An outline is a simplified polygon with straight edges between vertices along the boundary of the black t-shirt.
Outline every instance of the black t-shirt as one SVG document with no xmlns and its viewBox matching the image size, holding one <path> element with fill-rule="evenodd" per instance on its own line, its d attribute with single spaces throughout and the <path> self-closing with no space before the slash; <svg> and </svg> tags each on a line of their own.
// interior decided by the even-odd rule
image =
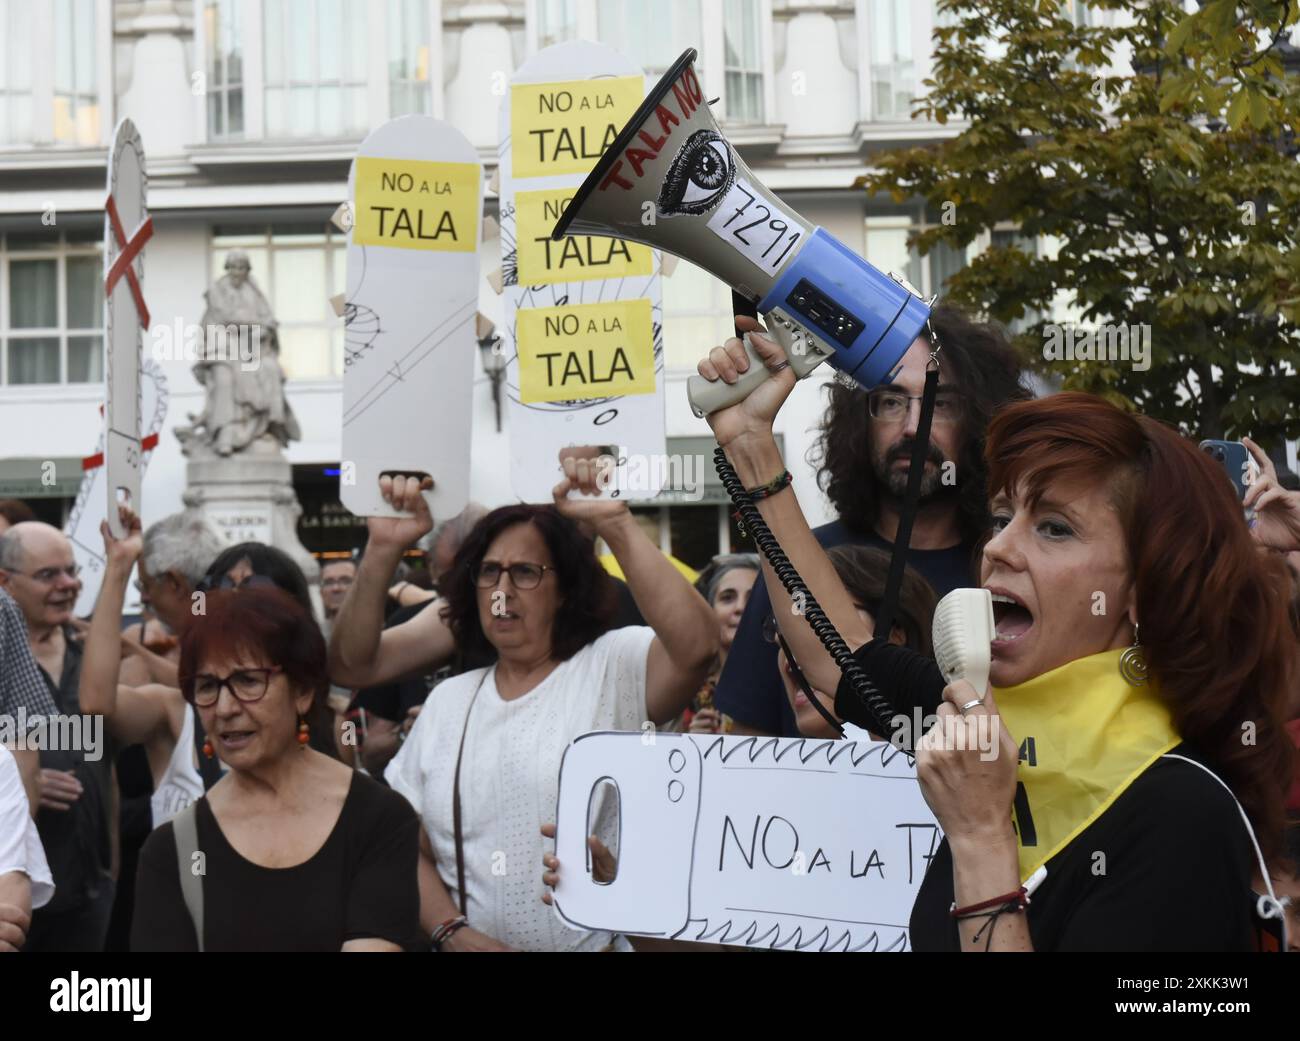
<svg viewBox="0 0 1300 1041">
<path fill-rule="evenodd" d="M 283 869 L 264 868 L 247 861 L 228 844 L 204 797 L 196 802 L 198 845 L 205 855 L 203 882 L 206 951 L 340 951 L 345 940 L 383 938 L 411 950 L 421 948 L 417 878 L 419 818 L 404 798 L 357 771 L 353 778 L 337 823 L 320 850 L 303 864 Z M 132 951 L 197 951 L 195 928 L 182 898 L 173 825 L 170 821 L 153 831 L 140 856 L 131 944 Z"/>
<path fill-rule="evenodd" d="M 1251 885 L 1255 862 L 1248 833 L 1232 795 L 1201 767 L 1177 759 L 1157 758 L 1097 819 L 1047 863 L 1047 876 L 1032 896 L 1026 913 L 1034 950 L 1148 951 L 1255 950 L 1257 941 Z M 873 641 L 854 652 L 858 663 L 896 713 L 933 715 L 942 699 L 944 679 L 934 662 L 901 648 Z M 946 838 L 935 851 L 911 913 L 911 941 L 914 951 L 960 950 L 957 922 L 949 914 L 954 899 L 953 862 Z M 836 708 L 841 717 L 866 722 L 847 679 L 837 691 Z M 1170 752 L 1210 766 L 1205 758 L 1181 743 Z"/>
<path fill-rule="evenodd" d="M 97 897 L 102 887 L 111 883 L 112 837 L 115 828 L 113 767 L 119 747 L 106 726 L 102 727 L 102 746 L 92 749 L 83 746 L 95 736 L 82 730 L 83 747 L 43 748 L 39 754 L 40 768 L 73 772 L 84 789 L 68 810 L 41 809 L 35 820 L 56 887 L 54 899 L 36 914 L 51 914 L 73 908 Z M 65 652 L 61 675 L 56 683 L 42 667 L 41 672 L 59 712 L 65 717 L 80 716 L 79 686 L 84 650 L 81 640 L 71 626 L 64 626 Z"/>
<path fill-rule="evenodd" d="M 765 583 L 759 580 L 754 586 L 731 647 L 715 693 L 715 703 L 720 710 L 741 723 L 765 733 L 798 736 L 798 731 L 777 667 L 777 646 L 762 639 L 762 622 L 772 612 L 771 603 Z M 906 562 L 926 579 L 940 598 L 953 589 L 972 586 L 973 545 L 963 543 L 950 548 L 938 550 L 909 549 Z M 838 520 L 814 529 L 813 533 L 822 547 L 829 548 L 839 545 L 860 545 L 880 548 L 892 552 L 893 545 L 874 533 L 861 534 Z"/>
<path fill-rule="evenodd" d="M 1251 883 L 1255 860 L 1246 828 L 1231 795 L 1197 765 L 1162 757 L 1138 777 L 1099 818 L 1047 863 L 1047 877 L 1032 897 L 1026 913 L 1035 951 L 1255 951 L 1256 944 Z M 954 896 L 951 854 L 946 840 L 940 845 L 919 890 L 911 917 L 911 942 L 915 951 L 959 951 L 958 929 L 949 912 Z M 1205 761 L 1181 744 L 1170 753 Z"/>
</svg>

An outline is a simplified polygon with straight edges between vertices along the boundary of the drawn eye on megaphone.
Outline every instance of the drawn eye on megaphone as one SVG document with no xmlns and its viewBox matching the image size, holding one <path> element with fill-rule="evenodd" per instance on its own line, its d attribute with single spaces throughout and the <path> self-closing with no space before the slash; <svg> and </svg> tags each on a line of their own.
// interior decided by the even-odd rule
<svg viewBox="0 0 1300 1041">
<path fill-rule="evenodd" d="M 555 240 L 567 234 L 605 236 L 635 241 L 669 252 L 700 266 L 755 303 L 773 337 L 782 345 L 792 368 L 801 379 L 823 361 L 868 389 L 883 382 L 927 324 L 931 308 L 901 276 L 884 274 L 828 233 L 779 200 L 756 178 L 717 127 L 694 69 L 697 52 L 688 48 L 662 77 L 575 194 L 551 234 Z M 688 398 L 697 416 L 743 401 L 769 374 L 760 359 L 747 345 L 751 366 L 734 385 L 693 376 L 688 381 Z"/>
</svg>

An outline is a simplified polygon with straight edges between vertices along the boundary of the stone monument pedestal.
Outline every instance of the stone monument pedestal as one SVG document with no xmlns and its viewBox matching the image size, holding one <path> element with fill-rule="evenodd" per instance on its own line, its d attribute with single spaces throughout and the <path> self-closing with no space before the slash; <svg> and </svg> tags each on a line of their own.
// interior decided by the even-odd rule
<svg viewBox="0 0 1300 1041">
<path fill-rule="evenodd" d="M 268 434 L 255 440 L 244 450 L 228 456 L 219 455 L 206 444 L 193 440 L 187 444 L 187 487 L 183 497 L 184 506 L 200 511 L 231 544 L 252 540 L 274 546 L 288 554 L 303 571 L 311 588 L 313 601 L 318 599 L 319 566 L 316 560 L 299 541 L 296 528 L 302 510 L 293 488 L 291 466 L 276 439 Z"/>
</svg>

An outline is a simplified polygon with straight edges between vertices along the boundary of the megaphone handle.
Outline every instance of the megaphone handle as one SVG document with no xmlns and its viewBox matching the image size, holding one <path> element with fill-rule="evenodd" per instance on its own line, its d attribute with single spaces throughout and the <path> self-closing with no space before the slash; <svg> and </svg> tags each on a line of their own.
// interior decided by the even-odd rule
<svg viewBox="0 0 1300 1041">
<path fill-rule="evenodd" d="M 764 362 L 746 341 L 744 348 L 750 363 L 749 369 L 734 383 L 728 384 L 721 380 L 710 381 L 699 375 L 690 376 L 687 382 L 688 399 L 695 414 L 703 416 L 740 402 L 766 380 L 770 374 Z M 786 352 L 786 357 L 797 378 L 802 379 L 827 357 L 826 349 L 816 347 L 807 341 L 796 345 L 789 328 L 768 321 L 769 330 L 764 333 L 780 344 Z"/>
</svg>

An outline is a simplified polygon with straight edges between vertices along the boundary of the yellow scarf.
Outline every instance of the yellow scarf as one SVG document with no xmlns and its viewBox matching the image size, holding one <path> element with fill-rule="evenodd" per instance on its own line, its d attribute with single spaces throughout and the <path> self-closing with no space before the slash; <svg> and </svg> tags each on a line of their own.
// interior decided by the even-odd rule
<svg viewBox="0 0 1300 1041">
<path fill-rule="evenodd" d="M 1119 674 L 1120 649 L 1076 660 L 1019 685 L 993 691 L 1004 723 L 1019 746 L 1018 783 L 1013 807 L 1022 882 L 1104 812 L 1138 775 L 1181 740 L 1172 725 L 1169 711 L 1162 703 L 1154 676 L 1142 687 L 1131 687 Z"/>
</svg>

